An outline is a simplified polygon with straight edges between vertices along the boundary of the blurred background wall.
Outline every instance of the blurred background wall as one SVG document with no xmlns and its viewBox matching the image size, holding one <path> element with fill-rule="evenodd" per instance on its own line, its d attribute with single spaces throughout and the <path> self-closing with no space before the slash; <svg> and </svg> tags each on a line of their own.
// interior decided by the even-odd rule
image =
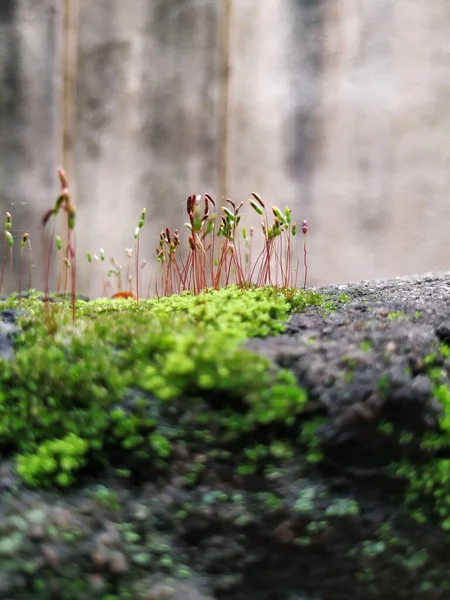
<svg viewBox="0 0 450 600">
<path fill-rule="evenodd" d="M 83 259 L 87 250 L 97 254 L 100 248 L 120 262 L 125 260 L 125 248 L 133 246 L 133 233 L 142 208 L 147 207 L 146 231 L 142 238 L 141 255 L 153 261 L 161 227 L 182 227 L 187 194 L 208 192 L 217 199 L 228 196 L 240 202 L 256 190 L 270 205 L 291 206 L 297 221 L 308 219 L 309 284 L 322 284 L 450 268 L 448 241 L 450 212 L 450 4 L 447 0 L 125 0 L 0 0 L 0 207 L 11 212 L 16 233 L 31 232 L 36 260 L 35 286 L 40 284 L 41 212 L 52 205 L 59 189 L 55 170 L 62 163 L 70 176 L 78 212 L 77 238 L 79 289 L 92 294 L 99 292 L 97 271 Z"/>
</svg>

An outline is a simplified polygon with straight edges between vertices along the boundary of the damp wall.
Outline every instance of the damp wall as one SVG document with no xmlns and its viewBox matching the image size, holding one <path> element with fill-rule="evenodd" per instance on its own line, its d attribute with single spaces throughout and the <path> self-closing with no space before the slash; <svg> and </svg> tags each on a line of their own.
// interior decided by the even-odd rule
<svg viewBox="0 0 450 600">
<path fill-rule="evenodd" d="M 321 284 L 450 268 L 450 250 L 447 242 L 450 219 L 450 4 L 445 0 L 87 0 L 1 0 L 0 7 L 0 206 L 12 213 L 15 235 L 29 231 L 34 243 L 36 286 L 42 279 L 42 212 L 52 204 L 58 191 L 56 168 L 62 163 L 68 171 L 77 207 L 78 288 L 90 294 L 98 294 L 100 271 L 83 259 L 87 251 L 126 261 L 125 248 L 134 246 L 133 232 L 143 206 L 147 209 L 146 231 L 141 240 L 141 254 L 153 265 L 159 232 L 165 225 L 183 230 L 187 194 L 207 192 L 217 199 L 225 196 L 244 201 L 256 190 L 269 205 L 292 206 L 296 220 L 308 219 L 309 283 Z"/>
</svg>

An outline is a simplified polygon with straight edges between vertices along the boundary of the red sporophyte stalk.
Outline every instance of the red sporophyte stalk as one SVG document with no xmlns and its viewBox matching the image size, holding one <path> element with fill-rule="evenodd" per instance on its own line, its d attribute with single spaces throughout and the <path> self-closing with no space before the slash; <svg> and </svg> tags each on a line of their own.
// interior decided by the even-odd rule
<svg viewBox="0 0 450 600">
<path fill-rule="evenodd" d="M 11 295 L 13 292 L 14 287 L 13 272 L 13 257 L 14 239 L 10 231 L 6 232 L 7 243 L 9 248 L 10 258 L 10 285 Z"/>
<path fill-rule="evenodd" d="M 209 274 L 209 285 L 212 285 L 214 280 L 214 271 L 216 251 L 216 205 L 214 199 L 209 194 L 205 194 L 205 211 L 203 220 L 204 222 L 204 232 L 203 234 L 205 249 L 208 254 Z M 210 204 L 213 208 L 214 212 L 210 214 Z M 208 236 L 211 236 L 211 242 L 207 241 Z"/>
<path fill-rule="evenodd" d="M 281 275 L 281 285 L 286 288 L 292 286 L 291 247 L 291 235 L 295 235 L 293 225 L 291 228 L 291 213 L 290 209 L 286 208 L 284 213 L 276 206 L 272 207 L 273 222 L 269 223 L 266 209 L 264 204 L 258 194 L 252 193 L 254 200 L 250 200 L 250 205 L 259 215 L 264 217 L 261 227 L 264 238 L 264 246 L 253 267 L 250 276 L 252 278 L 258 264 L 262 261 L 256 280 L 256 286 L 273 285 L 278 285 L 278 275 L 276 271 L 275 276 L 275 280 L 272 270 L 272 264 L 274 258 L 275 260 L 275 267 L 278 267 Z"/>
<path fill-rule="evenodd" d="M 249 200 L 250 205 L 259 216 L 264 216 L 264 220 L 261 224 L 261 228 L 264 236 L 264 248 L 258 257 L 250 274 L 250 280 L 252 279 L 256 268 L 260 260 L 264 257 L 264 259 L 258 275 L 256 285 L 261 285 L 261 281 L 267 281 L 271 283 L 270 265 L 272 232 L 269 226 L 265 205 L 260 197 L 257 193 L 252 192 L 253 200 Z"/>
<path fill-rule="evenodd" d="M 306 287 L 308 270 L 307 259 L 307 254 L 306 237 L 308 230 L 308 223 L 305 219 L 302 224 L 302 232 L 304 241 L 303 244 L 304 269 L 304 281 L 303 288 L 305 291 Z"/>
<path fill-rule="evenodd" d="M 136 300 L 139 305 L 140 292 L 139 285 L 139 251 L 140 243 L 139 245 L 140 236 L 140 232 L 145 222 L 146 210 L 144 207 L 141 212 L 141 216 L 137 226 L 135 230 L 135 234 L 134 234 L 136 246 L 135 259 L 136 283 Z"/>
<path fill-rule="evenodd" d="M 162 268 L 162 277 L 161 282 L 163 295 L 170 295 L 184 290 L 183 286 L 184 276 L 183 272 L 185 268 L 181 259 L 181 267 L 176 256 L 176 252 L 181 243 L 178 230 L 174 230 L 173 235 L 168 227 L 160 233 L 160 243 L 157 252 L 157 259 L 160 263 Z M 178 284 L 174 283 L 178 277 Z"/>
<path fill-rule="evenodd" d="M 157 297 L 189 291 L 195 295 L 208 288 L 218 289 L 233 283 L 241 287 L 270 285 L 289 289 L 297 285 L 299 259 L 296 254 L 294 272 L 292 250 L 297 228 L 296 223 L 291 221 L 291 211 L 287 206 L 284 211 L 272 205 L 270 220 L 264 203 L 257 193 L 253 193 L 249 202 L 254 211 L 262 217 L 261 228 L 264 238 L 263 248 L 253 265 L 252 252 L 254 240 L 254 227 L 242 230 L 242 240 L 237 233 L 241 218 L 242 202 L 237 205 L 227 197 L 226 204 L 220 208 L 220 219 L 216 230 L 216 214 L 209 211 L 216 208 L 213 198 L 207 194 L 203 196 L 191 194 L 187 199 L 186 208 L 189 221 L 184 224 L 188 232 L 188 251 L 186 255 L 181 255 L 181 240 L 178 230 L 172 231 L 167 227 L 160 232 L 156 257 L 161 266 L 160 279 L 154 284 Z M 146 262 L 140 265 L 139 250 L 140 231 L 144 223 L 145 213 L 143 209 L 139 223 L 135 230 L 135 247 L 136 297 L 138 302 L 141 295 L 139 279 Z M 113 274 L 118 277 L 118 292 L 113 297 L 132 297 L 130 268 L 127 272 L 128 290 L 121 288 L 121 266 L 111 259 L 112 267 L 108 272 L 108 278 Z M 304 263 L 305 267 L 304 288 L 307 280 L 306 239 L 304 245 Z M 147 293 L 149 298 L 153 278 L 150 274 Z M 306 236 L 307 224 L 305 220 L 302 225 L 302 232 Z M 92 257 L 88 252 L 88 261 L 92 262 Z M 131 254 L 130 248 L 127 252 L 130 260 Z M 104 251 L 100 257 L 104 261 Z M 244 247 L 241 254 L 241 243 Z"/>
<path fill-rule="evenodd" d="M 252 225 L 249 229 L 248 239 L 247 236 L 247 231 L 244 227 L 242 231 L 242 235 L 244 242 L 245 246 L 244 263 L 245 275 L 245 279 L 248 285 L 250 282 L 250 273 L 252 252 L 252 248 L 254 231 L 254 227 Z"/>
<path fill-rule="evenodd" d="M 70 269 L 71 275 L 71 288 L 72 318 L 75 323 L 76 288 L 76 263 L 75 240 L 75 233 L 74 231 L 76 219 L 76 214 L 75 207 L 72 201 L 67 177 L 64 169 L 58 169 L 61 192 L 57 198 L 54 207 L 45 212 L 42 220 L 44 231 L 47 224 L 52 216 L 57 217 L 61 209 L 65 212 L 67 219 L 67 239 L 65 251 L 64 262 L 66 269 Z M 46 276 L 45 300 L 48 302 L 50 261 L 54 235 L 54 230 L 53 233 L 48 258 Z M 66 271 L 64 295 L 64 303 L 67 290 L 67 271 Z"/>
<path fill-rule="evenodd" d="M 189 240 L 189 246 L 191 251 L 186 266 L 186 277 L 189 273 L 188 287 L 190 288 L 192 284 L 194 294 L 198 294 L 199 292 L 207 287 L 205 274 L 206 257 L 205 250 L 202 242 L 204 239 L 204 224 L 207 218 L 209 211 L 207 198 L 204 202 L 204 213 L 202 216 L 200 208 L 201 195 L 192 195 L 188 197 L 186 207 L 190 222 L 185 224 L 191 233 Z"/>
<path fill-rule="evenodd" d="M 237 207 L 229 198 L 225 201 L 230 204 L 232 210 L 227 207 L 222 207 L 223 215 L 221 215 L 221 222 L 216 236 L 223 238 L 223 244 L 221 245 L 217 268 L 214 279 L 213 286 L 217 290 L 222 284 L 222 272 L 224 277 L 223 285 L 229 285 L 231 281 L 231 272 L 233 271 L 236 283 L 243 288 L 246 284 L 246 280 L 244 272 L 241 265 L 239 242 L 239 238 L 236 234 L 237 228 L 241 219 L 240 211 L 243 205 L 242 201 Z"/>
<path fill-rule="evenodd" d="M 3 285 L 5 265 L 7 258 L 7 248 L 10 247 L 10 240 L 12 237 L 11 231 L 12 223 L 12 218 L 10 213 L 6 212 L 5 216 L 6 218 L 5 222 L 4 239 L 4 251 L 2 264 L 2 268 L 0 282 L 0 294 L 4 286 Z"/>
<path fill-rule="evenodd" d="M 202 196 L 192 195 L 188 197 L 186 206 L 189 220 L 185 225 L 189 232 L 189 252 L 185 261 L 181 257 L 177 258 L 176 251 L 180 243 L 178 235 L 172 237 L 168 229 L 161 232 L 157 258 L 161 265 L 161 289 L 156 291 L 166 295 L 188 290 L 196 294 L 208 287 L 216 289 L 234 283 L 241 287 L 273 285 L 281 285 L 284 289 L 295 285 L 298 272 L 298 257 L 295 280 L 293 276 L 292 255 L 292 238 L 296 233 L 296 224 L 291 222 L 291 211 L 287 206 L 283 213 L 276 205 L 272 207 L 273 222 L 269 221 L 265 205 L 257 193 L 253 193 L 249 204 L 257 214 L 263 217 L 261 227 L 264 237 L 264 246 L 253 266 L 251 259 L 254 231 L 252 226 L 248 238 L 246 229 L 241 233 L 244 244 L 244 254 L 242 259 L 241 252 L 241 238 L 236 234 L 241 218 L 242 201 L 238 206 L 231 200 L 226 198 L 227 207 L 222 205 L 219 226 L 215 231 L 215 215 L 210 215 L 208 207 L 216 205 L 209 195 Z"/>
<path fill-rule="evenodd" d="M 22 287 L 22 283 L 23 261 L 23 253 L 24 249 L 29 241 L 29 234 L 25 233 L 22 238 L 20 245 L 20 250 L 19 271 L 19 302 L 21 298 Z"/>
<path fill-rule="evenodd" d="M 126 278 L 128 283 L 128 290 L 131 294 L 132 292 L 132 277 L 131 273 L 130 264 L 133 254 L 133 252 L 132 248 L 125 248 L 125 252 L 128 260 L 127 261 L 127 274 Z M 134 298 L 134 294 L 132 294 L 133 296 Z"/>
<path fill-rule="evenodd" d="M 29 293 L 32 286 L 32 272 L 34 267 L 32 250 L 31 239 L 31 238 L 28 234 L 27 245 L 28 243 L 29 255 L 29 267 L 28 286 L 28 290 L 27 288 L 28 293 Z"/>
</svg>

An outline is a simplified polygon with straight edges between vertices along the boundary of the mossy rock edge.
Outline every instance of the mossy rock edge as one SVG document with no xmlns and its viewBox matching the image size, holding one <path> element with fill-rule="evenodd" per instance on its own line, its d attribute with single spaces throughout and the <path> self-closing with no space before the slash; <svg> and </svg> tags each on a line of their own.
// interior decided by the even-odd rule
<svg viewBox="0 0 450 600">
<path fill-rule="evenodd" d="M 212 600 L 386 598 L 443 599 L 449 597 L 447 512 L 448 396 L 449 361 L 445 326 L 450 316 L 444 292 L 450 289 L 450 279 L 445 275 L 322 289 L 319 294 L 283 293 L 271 290 L 226 291 L 147 302 L 78 302 L 76 325 L 71 325 L 70 307 L 55 303 L 51 308 L 32 298 L 20 301 L 20 331 L 4 332 L 14 342 L 14 357 L 2 361 L 0 385 L 1 438 L 0 598 L 76 600 L 87 597 L 108 600 L 161 598 Z M 17 310 L 17 301 L 8 299 L 0 309 Z"/>
</svg>

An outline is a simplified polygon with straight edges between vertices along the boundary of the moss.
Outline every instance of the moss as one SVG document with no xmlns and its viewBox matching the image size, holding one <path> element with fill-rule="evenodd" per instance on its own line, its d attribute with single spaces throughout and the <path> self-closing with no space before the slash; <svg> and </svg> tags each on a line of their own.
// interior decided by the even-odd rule
<svg viewBox="0 0 450 600">
<path fill-rule="evenodd" d="M 26 315 L 20 320 L 23 331 L 17 341 L 15 359 L 10 363 L 3 361 L 0 377 L 0 433 L 3 454 L 16 454 L 19 473 L 29 485 L 70 485 L 80 469 L 97 468 L 107 463 L 128 472 L 145 462 L 155 469 L 165 469 L 170 462 L 174 445 L 181 441 L 191 448 L 208 445 L 218 449 L 247 433 L 272 422 L 294 424 L 306 401 L 306 394 L 289 371 L 274 368 L 268 360 L 245 350 L 242 345 L 249 337 L 274 335 L 283 331 L 289 313 L 321 302 L 320 296 L 310 292 L 295 291 L 288 294 L 273 288 L 242 290 L 234 286 L 217 291 L 208 291 L 196 296 L 187 293 L 138 303 L 132 300 L 77 302 L 77 322 L 75 328 L 71 323 L 70 309 L 55 304 L 51 309 L 57 315 L 58 325 L 49 332 L 47 319 L 49 307 L 34 296 L 19 303 Z M 274 439 L 268 451 L 274 460 L 288 458 L 293 453 L 283 440 Z M 2 308 L 15 306 L 10 299 Z M 192 482 L 200 473 L 191 473 Z"/>
<path fill-rule="evenodd" d="M 315 535 L 319 534 L 324 531 L 329 527 L 329 525 L 328 521 L 324 520 L 320 521 L 312 521 L 307 525 L 306 530 L 308 534 L 312 537 Z"/>
<path fill-rule="evenodd" d="M 43 442 L 39 445 L 35 453 L 19 455 L 17 461 L 17 471 L 28 484 L 35 485 L 49 485 L 54 481 L 61 486 L 66 486 L 74 481 L 73 472 L 79 469 L 85 462 L 85 458 L 88 448 L 88 442 L 75 435 L 70 433 L 61 439 L 54 439 Z"/>
<path fill-rule="evenodd" d="M 381 376 L 378 382 L 378 390 L 381 398 L 386 398 L 386 397 L 388 393 L 390 384 L 388 376 L 386 374 Z"/>
<path fill-rule="evenodd" d="M 109 510 L 116 512 L 120 510 L 120 503 L 118 495 L 115 491 L 110 489 L 103 485 L 98 485 L 94 490 L 90 491 L 90 496 L 98 505 L 108 509 Z"/>
<path fill-rule="evenodd" d="M 380 422 L 377 428 L 379 432 L 387 436 L 393 435 L 394 431 L 394 427 L 392 423 L 390 422 L 382 421 L 384 422 Z"/>
<path fill-rule="evenodd" d="M 339 307 L 351 301 L 351 296 L 345 293 L 341 293 L 338 295 L 323 295 L 322 300 L 320 303 L 320 307 L 321 313 L 325 316 L 335 312 L 339 309 Z"/>
<path fill-rule="evenodd" d="M 445 456 L 445 452 L 450 448 L 450 387 L 448 383 L 448 374 L 443 365 L 450 355 L 450 349 L 445 344 L 441 344 L 438 351 L 432 352 L 423 358 L 423 362 L 433 385 L 433 394 L 436 400 L 441 404 L 442 412 L 438 420 L 437 428 L 424 431 L 421 435 L 420 442 L 421 456 L 413 462 L 406 458 L 390 466 L 390 471 L 397 477 L 403 478 L 407 483 L 405 498 L 405 502 L 412 518 L 418 523 L 425 523 L 429 518 L 438 519 L 444 530 L 450 531 L 450 460 Z M 406 431 L 402 431 L 399 440 L 402 445 L 408 445 L 413 439 L 416 434 Z"/>
<path fill-rule="evenodd" d="M 388 319 L 393 320 L 397 319 L 406 318 L 408 315 L 405 313 L 401 311 L 392 311 L 394 312 L 389 312 L 387 316 Z"/>
<path fill-rule="evenodd" d="M 360 344 L 360 350 L 364 352 L 369 352 L 372 347 L 372 344 L 370 340 L 363 340 Z"/>
<path fill-rule="evenodd" d="M 414 546 L 404 535 L 404 522 L 402 518 L 397 525 L 394 520 L 390 519 L 375 529 L 373 538 L 359 541 L 348 553 L 349 559 L 361 558 L 364 565 L 355 575 L 359 581 L 380 580 L 376 575 L 379 571 L 381 566 L 385 570 L 391 567 L 400 567 L 407 577 L 408 573 L 413 577 L 418 577 L 420 581 L 419 588 L 421 592 L 441 590 L 445 590 L 446 582 L 448 578 L 446 563 L 434 569 L 431 568 L 431 558 L 427 550 Z M 376 597 L 382 597 L 382 590 L 376 590 Z M 409 593 L 404 597 L 410 597 Z"/>
<path fill-rule="evenodd" d="M 354 516 L 358 516 L 360 512 L 360 508 L 358 503 L 354 500 L 347 498 L 335 498 L 331 504 L 327 507 L 324 514 L 328 518 L 333 517 Z"/>
<path fill-rule="evenodd" d="M 259 498 L 270 511 L 275 511 L 279 509 L 283 506 L 283 499 L 273 493 L 269 492 L 260 492 L 257 494 L 258 500 Z"/>
<path fill-rule="evenodd" d="M 320 428 L 324 426 L 326 422 L 326 418 L 320 417 L 316 417 L 302 423 L 301 430 L 298 439 L 298 443 L 306 445 L 307 449 L 307 460 L 311 463 L 319 463 L 323 458 L 323 452 L 320 443 L 320 438 L 318 434 Z"/>
<path fill-rule="evenodd" d="M 343 381 L 348 384 L 352 382 L 354 380 L 354 376 L 355 376 L 353 371 L 349 371 L 345 373 L 343 377 Z"/>
<path fill-rule="evenodd" d="M 300 489 L 299 494 L 295 503 L 293 509 L 296 513 L 307 514 L 305 515 L 311 514 L 315 511 L 316 507 L 316 502 L 319 495 L 319 491 L 315 487 L 311 486 L 308 486 Z"/>
</svg>

